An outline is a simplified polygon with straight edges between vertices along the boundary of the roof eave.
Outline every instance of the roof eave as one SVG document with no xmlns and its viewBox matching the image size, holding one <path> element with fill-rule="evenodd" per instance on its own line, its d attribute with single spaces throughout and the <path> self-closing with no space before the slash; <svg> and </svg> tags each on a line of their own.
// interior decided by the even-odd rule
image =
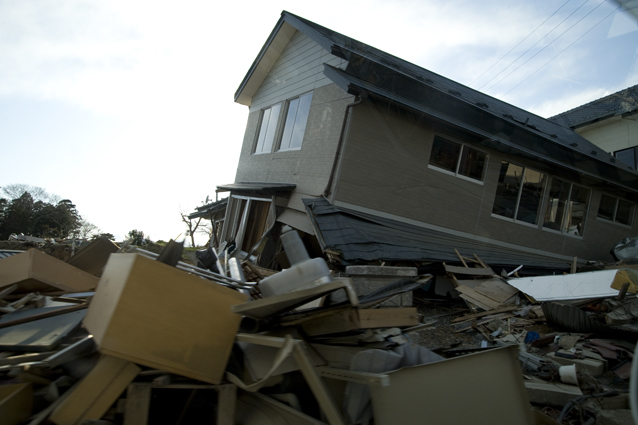
<svg viewBox="0 0 638 425">
<path fill-rule="evenodd" d="M 265 79 L 268 74 L 297 29 L 286 22 L 284 12 L 277 23 L 245 76 L 235 94 L 235 102 L 248 106 L 252 104 L 252 98 Z"/>
</svg>

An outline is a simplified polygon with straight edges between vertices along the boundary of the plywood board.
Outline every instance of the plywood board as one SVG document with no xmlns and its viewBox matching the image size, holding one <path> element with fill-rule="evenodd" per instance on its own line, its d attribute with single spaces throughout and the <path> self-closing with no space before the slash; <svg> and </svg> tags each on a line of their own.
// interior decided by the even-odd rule
<svg viewBox="0 0 638 425">
<path fill-rule="evenodd" d="M 498 302 L 502 303 L 506 301 L 519 292 L 517 289 L 499 279 L 490 279 L 483 282 L 478 286 L 474 288 L 477 292 L 490 298 Z"/>
<path fill-rule="evenodd" d="M 456 288 L 458 292 L 472 299 L 468 301 L 475 303 L 471 300 L 475 300 L 477 305 L 482 306 L 486 306 L 490 309 L 495 309 L 500 307 L 501 303 L 483 295 L 476 290 L 465 286 L 460 286 Z M 463 295 L 462 298 L 467 299 Z"/>
<path fill-rule="evenodd" d="M 10 384 L 0 385 L 0 418 L 2 425 L 16 425 L 21 423 L 30 417 L 32 413 L 33 399 L 33 391 L 30 383 L 20 383 L 16 384 Z"/>
<path fill-rule="evenodd" d="M 349 298 L 352 305 L 359 304 L 349 279 L 341 279 L 315 287 L 303 290 L 272 296 L 238 305 L 232 306 L 232 311 L 238 314 L 257 319 L 262 319 L 275 314 L 291 310 L 330 293 L 341 289 L 345 290 L 350 294 Z"/>
<path fill-rule="evenodd" d="M 246 301 L 247 295 L 137 254 L 111 254 L 84 321 L 84 325 L 92 334 L 101 352 L 147 366 L 215 384 L 221 382 L 241 318 L 231 311 L 231 307 Z"/>
<path fill-rule="evenodd" d="M 32 248 L 25 252 L 5 258 L 0 260 L 0 289 L 14 284 L 18 284 L 17 292 L 35 292 L 56 289 L 68 292 L 80 292 L 89 291 L 95 288 L 99 280 L 97 277 L 70 265 L 58 259 Z"/>
<path fill-rule="evenodd" d="M 491 276 L 495 274 L 491 268 L 467 267 L 452 266 L 448 265 L 443 265 L 447 273 L 460 274 L 464 275 L 479 276 Z"/>
<path fill-rule="evenodd" d="M 314 336 L 345 332 L 362 329 L 416 326 L 419 322 L 418 314 L 416 308 L 395 308 L 373 309 L 362 309 L 350 308 L 337 312 L 334 314 L 313 319 L 307 321 L 302 324 L 304 330 L 309 336 Z"/>
<path fill-rule="evenodd" d="M 119 248 L 115 243 L 105 238 L 99 237 L 80 250 L 66 262 L 69 264 L 77 268 L 93 275 L 99 275 L 102 271 L 106 264 L 110 255 L 110 254 L 118 252 Z"/>
<path fill-rule="evenodd" d="M 72 393 L 53 411 L 49 419 L 57 425 L 78 425 L 87 420 L 99 420 L 124 391 L 132 380 L 136 377 L 140 370 L 135 364 L 118 358 L 102 355 L 94 367 L 76 386 L 71 389 Z"/>
<path fill-rule="evenodd" d="M 508 284 L 531 297 L 537 301 L 551 301 L 584 299 L 613 297 L 618 295 L 618 290 L 610 288 L 616 277 L 617 270 L 602 270 L 598 271 L 563 275 L 543 276 L 513 279 L 508 280 Z"/>
<path fill-rule="evenodd" d="M 510 346 L 419 366 L 404 368 L 390 373 L 390 385 L 386 387 L 378 386 L 370 387 L 375 424 L 380 425 L 420 425 L 426 421 L 434 424 L 461 425 L 482 423 L 487 424 L 533 425 L 532 413 L 523 382 L 518 359 L 518 347 Z"/>
</svg>

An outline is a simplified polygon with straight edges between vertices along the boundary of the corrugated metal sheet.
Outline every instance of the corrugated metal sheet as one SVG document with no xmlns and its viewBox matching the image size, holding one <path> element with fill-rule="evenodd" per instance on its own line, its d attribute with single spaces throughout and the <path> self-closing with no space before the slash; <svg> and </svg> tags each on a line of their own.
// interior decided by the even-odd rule
<svg viewBox="0 0 638 425">
<path fill-rule="evenodd" d="M 324 198 L 302 200 L 314 226 L 319 233 L 318 237 L 327 249 L 338 251 L 346 262 L 371 261 L 377 260 L 392 261 L 408 261 L 459 262 L 458 258 L 454 250 L 458 250 L 466 255 L 476 254 L 485 262 L 497 270 L 501 267 L 511 268 L 524 264 L 526 272 L 535 269 L 567 271 L 571 265 L 566 260 L 519 251 L 437 231 L 346 209 L 332 205 Z"/>
<path fill-rule="evenodd" d="M 0 250 L 0 259 L 6 258 L 11 256 L 14 255 L 19 254 L 26 251 L 14 250 Z"/>
<path fill-rule="evenodd" d="M 207 204 L 203 206 L 196 208 L 196 212 L 189 215 L 188 218 L 191 219 L 202 217 L 209 217 L 218 212 L 226 209 L 228 202 L 228 198 L 221 199 L 222 200 Z"/>
</svg>

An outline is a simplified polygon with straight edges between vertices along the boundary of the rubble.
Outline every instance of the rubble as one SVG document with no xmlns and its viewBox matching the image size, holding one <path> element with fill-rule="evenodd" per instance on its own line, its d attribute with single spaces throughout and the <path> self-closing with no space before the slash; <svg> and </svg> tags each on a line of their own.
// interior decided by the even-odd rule
<svg viewBox="0 0 638 425">
<path fill-rule="evenodd" d="M 636 332 L 636 295 L 629 290 L 623 296 L 614 281 L 631 275 L 614 270 L 554 276 L 517 277 L 525 268 L 499 275 L 478 258 L 459 257 L 460 265 L 441 264 L 441 273 L 424 274 L 416 267 L 374 265 L 327 273 L 324 268 L 312 279 L 296 279 L 236 258 L 214 260 L 219 270 L 229 270 L 230 276 L 178 262 L 181 244 L 170 243 L 166 252 L 155 254 L 134 247 L 98 242 L 87 246 L 65 263 L 34 249 L 0 259 L 0 416 L 3 424 L 109 424 L 200 423 L 203 416 L 219 424 L 315 424 L 456 423 L 547 424 L 619 423 L 629 417 L 627 401 Z M 293 241 L 292 267 L 309 262 L 302 245 Z M 436 295 L 438 282 L 453 282 L 441 295 Z M 522 285 L 530 280 L 552 282 L 545 286 Z M 259 290 L 261 281 L 269 282 L 266 294 Z"/>
</svg>

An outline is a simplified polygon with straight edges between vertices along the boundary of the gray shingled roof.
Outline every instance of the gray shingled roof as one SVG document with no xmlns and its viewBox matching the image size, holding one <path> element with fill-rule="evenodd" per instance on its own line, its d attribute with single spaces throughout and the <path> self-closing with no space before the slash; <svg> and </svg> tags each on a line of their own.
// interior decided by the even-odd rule
<svg viewBox="0 0 638 425">
<path fill-rule="evenodd" d="M 615 116 L 633 112 L 638 110 L 638 85 L 636 85 L 601 98 L 549 118 L 549 120 L 570 128 L 575 128 L 595 122 L 604 119 Z"/>
<path fill-rule="evenodd" d="M 353 263 L 380 260 L 385 261 L 458 262 L 455 249 L 462 253 L 477 255 L 488 264 L 494 267 L 514 268 L 522 264 L 527 268 L 558 270 L 569 270 L 570 262 L 564 259 L 531 253 L 515 249 L 425 228 L 332 205 L 324 197 L 314 199 L 303 199 L 308 214 L 325 248 L 338 251 L 346 263 Z"/>
</svg>

